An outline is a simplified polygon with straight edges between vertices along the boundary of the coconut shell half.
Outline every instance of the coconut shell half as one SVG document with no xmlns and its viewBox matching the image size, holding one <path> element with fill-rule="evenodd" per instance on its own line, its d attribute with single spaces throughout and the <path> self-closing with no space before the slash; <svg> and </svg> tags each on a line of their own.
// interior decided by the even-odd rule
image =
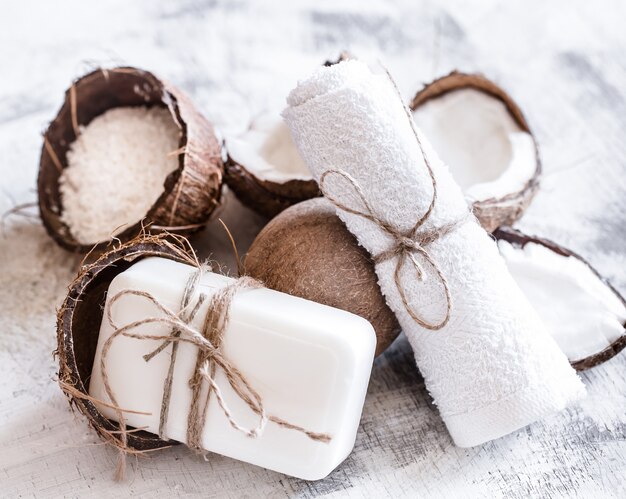
<svg viewBox="0 0 626 499">
<path fill-rule="evenodd" d="M 584 259 L 572 251 L 549 240 L 530 236 L 509 228 L 501 228 L 494 233 L 504 258 L 513 276 L 551 330 L 552 335 L 568 357 L 573 367 L 578 370 L 589 369 L 611 359 L 626 347 L 626 299 Z M 503 247 L 502 241 L 511 244 Z M 590 305 L 594 307 L 589 313 Z M 581 356 L 580 351 L 586 352 Z"/>
<path fill-rule="evenodd" d="M 39 208 L 42 221 L 47 231 L 58 244 L 71 251 L 86 252 L 92 249 L 94 245 L 83 245 L 76 240 L 61 219 L 63 208 L 59 185 L 59 180 L 62 170 L 67 166 L 66 155 L 71 144 L 76 138 L 80 128 L 111 108 L 135 106 L 161 106 L 167 108 L 181 131 L 179 165 L 165 180 L 162 194 L 145 215 L 145 219 L 125 229 L 115 238 L 125 241 L 137 235 L 144 226 L 155 232 L 162 228 L 179 233 L 188 233 L 203 227 L 220 201 L 223 172 L 221 145 L 212 126 L 197 110 L 186 95 L 172 85 L 161 80 L 149 72 L 130 67 L 120 67 L 112 69 L 98 69 L 77 80 L 66 92 L 64 103 L 44 134 L 44 142 L 41 155 L 38 182 Z M 109 240 L 98 243 L 97 247 L 102 248 L 109 244 Z"/>
<path fill-rule="evenodd" d="M 509 192 L 491 197 L 485 197 L 472 203 L 474 213 L 482 225 L 487 231 L 491 232 L 503 225 L 510 225 L 521 216 L 537 191 L 541 169 L 538 147 L 531 130 L 520 108 L 506 91 L 487 78 L 479 74 L 468 74 L 455 71 L 426 85 L 415 95 L 409 106 L 414 113 L 426 104 L 453 92 L 461 90 L 470 89 L 478 91 L 492 97 L 503 104 L 506 110 L 521 132 L 527 132 L 531 136 L 533 149 L 530 155 L 534 163 L 530 167 L 530 173 Z M 446 124 L 448 133 L 454 133 L 455 123 L 451 121 Z M 449 164 L 450 168 L 454 176 L 454 165 Z M 475 120 L 472 126 L 480 126 Z M 419 126 L 419 116 L 415 115 Z"/>
<path fill-rule="evenodd" d="M 264 179 L 245 167 L 229 156 L 225 166 L 225 181 L 239 199 L 243 203 L 262 215 L 271 218 L 290 206 L 321 195 L 316 182 L 312 179 L 292 179 L 281 182 Z"/>
<path fill-rule="evenodd" d="M 166 235 L 140 237 L 105 253 L 95 262 L 82 268 L 74 281 L 70 284 L 67 296 L 57 315 L 57 348 L 56 352 L 59 362 L 59 384 L 68 397 L 71 406 L 75 407 L 88 418 L 90 424 L 105 441 L 116 444 L 116 432 L 119 428 L 118 423 L 107 419 L 99 411 L 94 403 L 86 397 L 88 393 L 88 381 L 91 375 L 103 313 L 107 290 L 112 280 L 140 259 L 152 256 L 164 257 L 180 262 L 195 265 L 191 249 L 185 239 Z M 143 431 L 128 433 L 128 446 L 136 451 L 145 451 L 170 446 L 175 442 L 165 442 L 153 434 Z"/>
<path fill-rule="evenodd" d="M 300 156 L 288 130 L 277 111 L 257 118 L 250 125 L 249 130 L 238 137 L 233 137 L 226 140 L 228 159 L 225 165 L 225 182 L 242 202 L 257 212 L 269 218 L 273 217 L 290 206 L 321 195 L 317 185 Z M 336 59 L 325 61 L 324 66 L 331 66 L 353 57 L 348 51 L 342 51 Z M 238 152 L 245 148 L 249 150 L 244 155 Z M 286 155 L 282 160 L 276 160 L 279 154 Z"/>
</svg>

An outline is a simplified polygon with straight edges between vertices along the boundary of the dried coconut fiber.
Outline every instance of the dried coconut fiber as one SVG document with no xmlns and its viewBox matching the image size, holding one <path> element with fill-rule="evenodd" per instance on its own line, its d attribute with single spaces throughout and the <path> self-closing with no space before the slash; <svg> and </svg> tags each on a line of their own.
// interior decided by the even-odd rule
<svg viewBox="0 0 626 499">
<path fill-rule="evenodd" d="M 412 122 L 391 80 L 385 75 L 374 75 L 363 62 L 350 61 L 318 70 L 290 93 L 284 116 L 302 156 L 327 196 L 333 199 L 340 218 L 374 258 L 381 289 L 409 339 L 425 382 L 455 443 L 465 448 L 504 436 L 570 404 L 585 396 L 584 386 L 508 272 L 494 242 L 469 213 L 463 194 L 448 170 Z"/>
<path fill-rule="evenodd" d="M 91 121 L 88 125 L 80 127 L 80 134 L 71 145 L 67 154 L 68 166 L 59 178 L 63 205 L 62 220 L 79 243 L 92 244 L 107 240 L 141 220 L 163 192 L 165 178 L 178 167 L 177 149 L 179 145 L 180 131 L 167 108 L 157 107 L 122 107 L 110 109 Z"/>
</svg>

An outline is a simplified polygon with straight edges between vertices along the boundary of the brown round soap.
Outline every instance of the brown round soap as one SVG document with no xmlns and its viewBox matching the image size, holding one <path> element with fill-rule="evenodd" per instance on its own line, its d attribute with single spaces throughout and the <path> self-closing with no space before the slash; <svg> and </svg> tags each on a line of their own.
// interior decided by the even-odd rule
<svg viewBox="0 0 626 499">
<path fill-rule="evenodd" d="M 287 209 L 274 218 L 258 235 L 249 250 L 244 265 L 246 274 L 261 280 L 270 288 L 351 312 L 363 317 L 372 323 L 377 335 L 376 355 L 382 353 L 400 333 L 400 327 L 395 316 L 387 305 L 378 285 L 373 263 L 367 252 L 363 249 L 337 216 L 334 208 L 325 198 L 315 198 L 297 204 Z"/>
</svg>

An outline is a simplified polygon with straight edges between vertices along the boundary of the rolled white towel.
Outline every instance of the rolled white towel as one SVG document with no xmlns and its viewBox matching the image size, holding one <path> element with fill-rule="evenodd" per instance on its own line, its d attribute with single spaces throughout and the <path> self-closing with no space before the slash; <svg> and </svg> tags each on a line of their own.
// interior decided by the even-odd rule
<svg viewBox="0 0 626 499">
<path fill-rule="evenodd" d="M 503 436 L 565 407 L 585 395 L 584 386 L 508 272 L 494 242 L 471 215 L 458 185 L 422 135 L 418 132 L 422 148 L 396 90 L 386 75 L 374 75 L 364 63 L 349 61 L 320 69 L 290 93 L 284 116 L 302 156 L 317 181 L 325 174 L 324 189 L 338 204 L 338 214 L 361 244 L 376 258 L 395 247 L 397 240 L 381 227 L 381 222 L 406 235 L 427 211 L 433 196 L 433 184 L 424 156 L 429 159 L 438 193 L 433 210 L 419 230 L 423 234 L 457 222 L 453 229 L 418 249 L 406 253 L 396 281 L 396 271 L 399 255 L 378 258 L 376 267 L 379 283 L 389 305 L 395 312 L 413 348 L 419 369 L 455 443 L 463 447 L 474 446 Z M 449 314 L 448 323 L 435 331 L 418 323 L 441 324 Z M 418 278 L 410 257 L 415 258 L 424 273 L 424 279 Z M 372 214 L 381 221 L 373 221 L 352 211 Z M 448 315 L 445 281 L 449 292 L 451 308 Z"/>
</svg>

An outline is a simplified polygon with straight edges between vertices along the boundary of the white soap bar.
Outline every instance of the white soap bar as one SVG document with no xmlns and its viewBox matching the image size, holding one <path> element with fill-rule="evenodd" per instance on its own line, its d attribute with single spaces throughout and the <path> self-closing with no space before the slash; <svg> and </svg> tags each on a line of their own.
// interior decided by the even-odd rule
<svg viewBox="0 0 626 499">
<path fill-rule="evenodd" d="M 347 312 L 265 288 L 243 290 L 233 299 L 229 326 L 224 335 L 221 351 L 244 375 L 261 396 L 267 412 L 314 432 L 329 434 L 332 438 L 329 443 L 312 440 L 300 432 L 283 428 L 269 421 L 260 437 L 251 438 L 233 428 L 212 395 L 202 438 L 203 449 L 304 479 L 314 480 L 323 478 L 345 459 L 353 448 L 372 366 L 376 339 L 371 323 L 362 318 Z M 145 428 L 157 435 L 164 382 L 170 361 L 171 345 L 146 363 L 142 356 L 155 350 L 162 342 L 154 340 L 141 340 L 118 336 L 112 342 L 106 361 L 109 383 L 120 407 L 151 414 L 125 414 L 127 425 Z M 125 289 L 146 291 L 171 310 L 178 312 L 186 283 L 194 268 L 171 260 L 152 257 L 140 261 L 115 277 L 109 287 L 107 300 Z M 166 437 L 185 443 L 191 392 L 188 383 L 196 363 L 197 346 L 180 342 L 176 358 L 169 414 L 165 429 Z M 112 307 L 112 320 L 119 327 L 142 319 L 161 315 L 149 301 L 140 296 L 124 295 Z M 259 418 L 234 392 L 219 368 L 216 381 L 237 422 L 248 429 L 256 426 Z M 114 331 L 105 316 L 101 326 L 89 390 L 90 395 L 99 400 L 110 402 L 103 385 L 100 361 L 103 344 Z M 194 303 L 199 293 L 211 295 L 213 291 L 228 284 L 232 278 L 206 272 L 197 288 Z M 132 332 L 141 334 L 164 335 L 171 333 L 169 326 L 162 324 L 143 324 Z M 200 331 L 209 305 L 206 299 L 190 325 Z M 115 411 L 99 404 L 99 410 L 109 419 L 117 419 Z"/>
</svg>

